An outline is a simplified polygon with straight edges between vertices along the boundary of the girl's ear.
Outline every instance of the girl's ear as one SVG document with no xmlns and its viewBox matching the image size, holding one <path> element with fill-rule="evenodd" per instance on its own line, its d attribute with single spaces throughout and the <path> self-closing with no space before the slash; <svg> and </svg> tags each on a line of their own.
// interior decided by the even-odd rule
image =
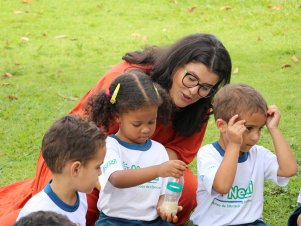
<svg viewBox="0 0 301 226">
<path fill-rule="evenodd" d="M 227 122 L 226 122 L 222 119 L 217 119 L 216 122 L 216 126 L 221 133 L 225 132 L 227 128 Z"/>
<path fill-rule="evenodd" d="M 74 176 L 75 177 L 79 175 L 80 171 L 83 166 L 82 166 L 81 162 L 77 161 L 76 161 L 72 163 L 71 168 L 71 176 Z"/>
<path fill-rule="evenodd" d="M 120 117 L 118 113 L 116 114 L 115 115 L 115 120 L 119 125 L 120 123 Z"/>
</svg>

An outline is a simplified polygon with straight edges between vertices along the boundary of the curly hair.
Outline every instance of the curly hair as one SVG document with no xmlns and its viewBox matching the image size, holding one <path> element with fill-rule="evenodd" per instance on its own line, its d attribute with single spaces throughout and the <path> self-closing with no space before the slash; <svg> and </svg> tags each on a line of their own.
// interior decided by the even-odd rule
<svg viewBox="0 0 301 226">
<path fill-rule="evenodd" d="M 103 91 L 89 99 L 88 104 L 85 106 L 85 110 L 91 120 L 106 131 L 113 125 L 116 114 L 121 114 L 128 111 L 140 109 L 146 106 L 158 106 L 158 113 L 157 120 L 165 124 L 169 122 L 172 110 L 172 104 L 169 96 L 164 89 L 161 88 L 159 84 L 154 83 L 150 77 L 141 71 L 133 70 L 118 77 L 112 82 L 109 88 L 109 94 Z M 120 88 L 114 104 L 110 103 L 110 100 L 118 84 L 120 84 Z"/>
</svg>

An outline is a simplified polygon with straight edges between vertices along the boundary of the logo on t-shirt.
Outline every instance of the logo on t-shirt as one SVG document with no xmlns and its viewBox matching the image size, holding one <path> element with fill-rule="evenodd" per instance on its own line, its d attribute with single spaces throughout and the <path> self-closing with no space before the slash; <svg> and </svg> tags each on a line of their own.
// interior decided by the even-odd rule
<svg viewBox="0 0 301 226">
<path fill-rule="evenodd" d="M 246 188 L 240 188 L 237 186 L 233 186 L 228 194 L 228 199 L 244 199 L 250 197 L 253 193 L 253 183 L 254 182 L 250 181 L 248 187 Z"/>
</svg>

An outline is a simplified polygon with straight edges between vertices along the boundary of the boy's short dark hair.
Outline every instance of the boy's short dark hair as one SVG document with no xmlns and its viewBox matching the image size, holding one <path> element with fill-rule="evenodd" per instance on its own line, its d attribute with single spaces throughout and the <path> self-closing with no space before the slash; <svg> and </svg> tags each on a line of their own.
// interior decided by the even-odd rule
<svg viewBox="0 0 301 226">
<path fill-rule="evenodd" d="M 38 211 L 30 214 L 19 219 L 13 226 L 76 226 L 76 224 L 71 222 L 67 217 L 61 214 L 50 211 Z"/>
<path fill-rule="evenodd" d="M 99 149 L 100 148 L 105 146 L 105 140 L 106 136 L 93 122 L 88 122 L 73 115 L 68 115 L 61 118 L 55 122 L 45 134 L 42 143 L 42 154 L 45 161 L 50 170 L 54 173 L 61 173 L 63 168 L 68 161 L 80 161 L 84 165 L 93 158 Z"/>
<path fill-rule="evenodd" d="M 245 113 L 253 114 L 258 112 L 266 114 L 267 108 L 267 104 L 262 95 L 257 91 L 253 88 L 245 84 L 227 84 L 218 91 L 214 98 L 213 103 L 213 109 L 215 120 L 220 119 L 218 118 L 225 120 L 227 123 L 230 119 L 230 118 L 237 114 L 239 115 Z"/>
</svg>

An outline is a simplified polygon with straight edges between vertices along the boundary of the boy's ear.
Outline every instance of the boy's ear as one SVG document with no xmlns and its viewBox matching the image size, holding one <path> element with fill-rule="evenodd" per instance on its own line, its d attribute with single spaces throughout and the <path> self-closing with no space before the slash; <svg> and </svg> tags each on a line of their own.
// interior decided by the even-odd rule
<svg viewBox="0 0 301 226">
<path fill-rule="evenodd" d="M 225 132 L 227 128 L 227 122 L 222 119 L 220 119 L 220 118 L 216 120 L 216 126 L 221 133 Z"/>
<path fill-rule="evenodd" d="M 82 166 L 81 162 L 77 161 L 76 161 L 72 163 L 71 168 L 71 175 L 74 176 L 78 176 L 80 171 L 82 167 Z"/>
</svg>

